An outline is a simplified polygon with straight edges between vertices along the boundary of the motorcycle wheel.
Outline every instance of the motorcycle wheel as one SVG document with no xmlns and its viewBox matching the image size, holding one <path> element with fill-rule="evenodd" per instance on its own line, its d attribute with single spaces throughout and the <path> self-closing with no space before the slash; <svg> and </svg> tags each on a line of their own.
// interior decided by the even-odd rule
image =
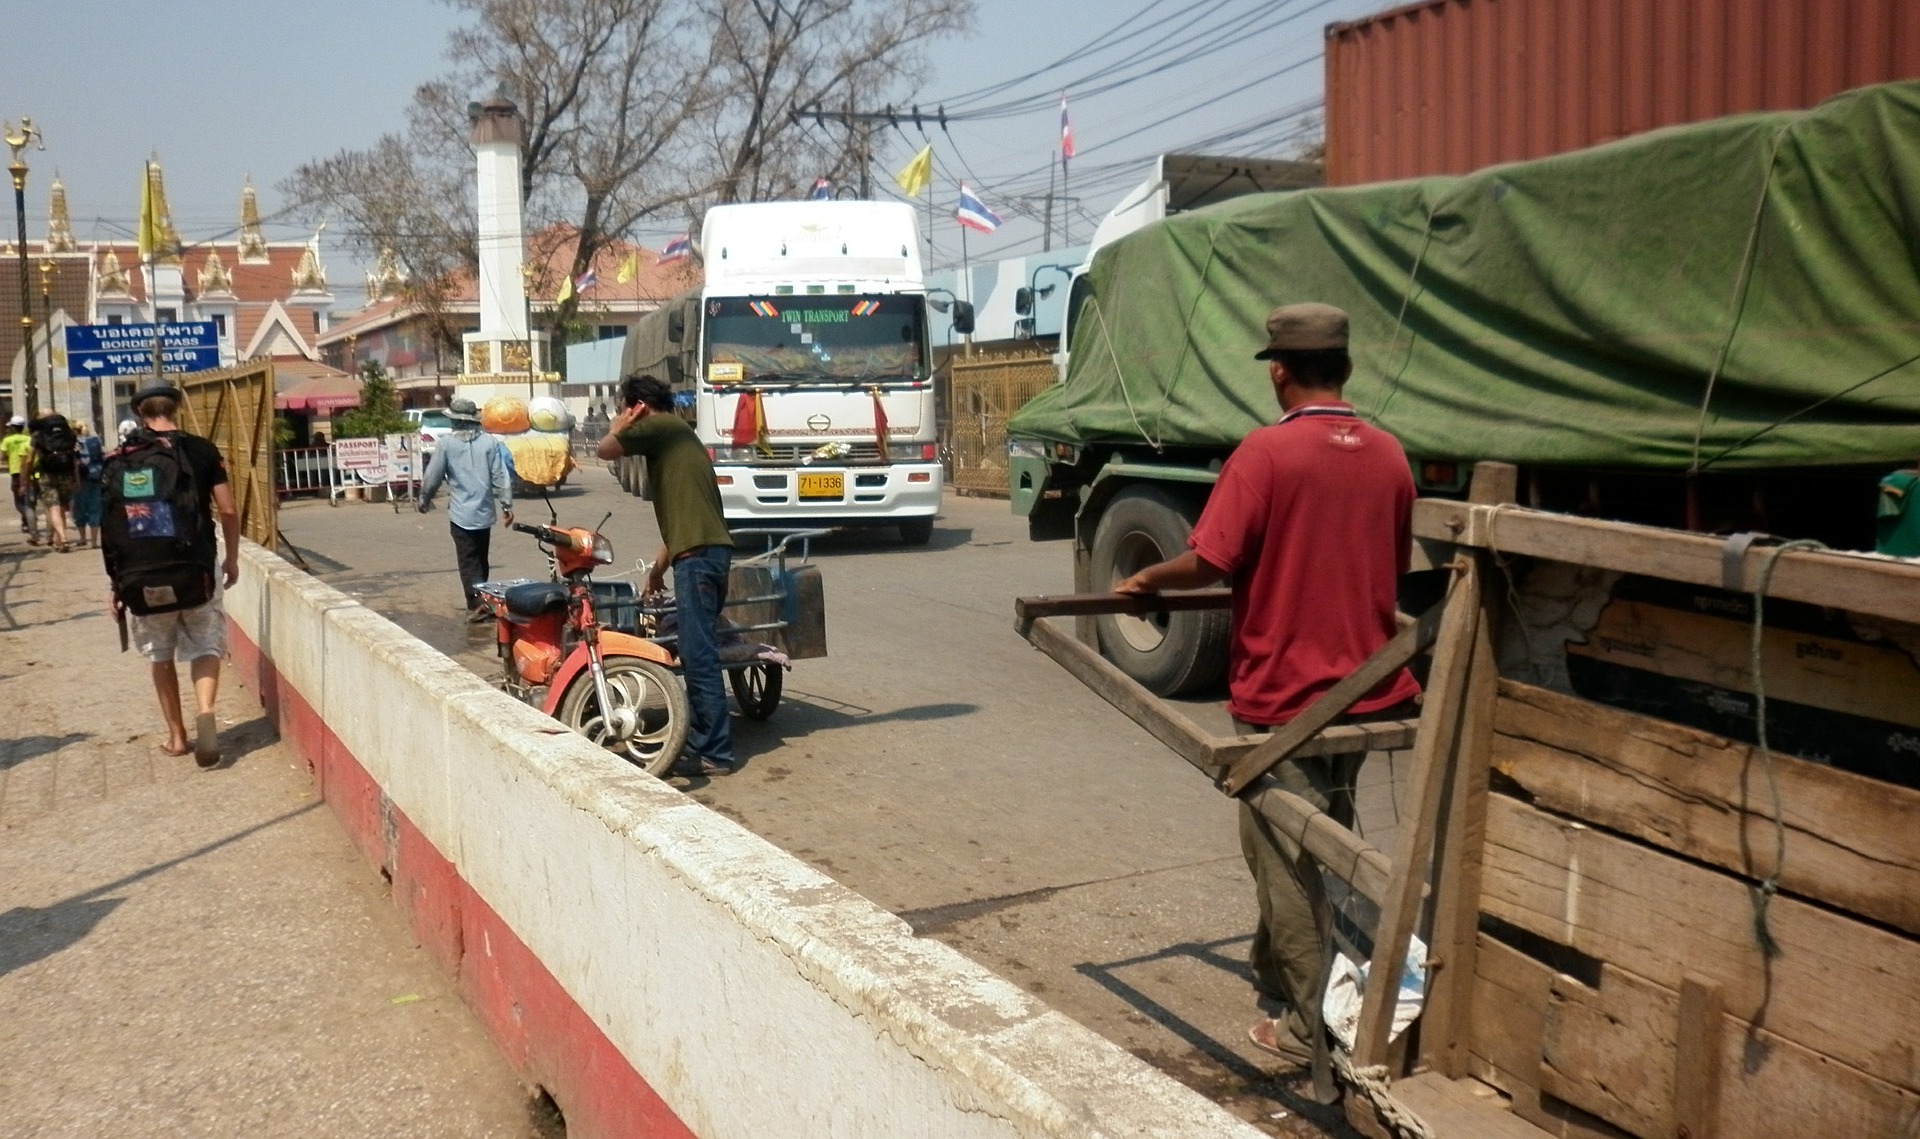
<svg viewBox="0 0 1920 1139">
<path fill-rule="evenodd" d="M 566 726 L 652 775 L 664 775 L 681 753 L 690 725 L 690 711 L 683 684 L 672 671 L 655 662 L 631 657 L 614 657 L 603 661 L 609 697 L 615 706 L 635 709 L 639 721 L 633 734 L 624 741 L 613 740 L 590 671 L 583 670 L 570 685 L 557 708 L 557 718 Z"/>
<path fill-rule="evenodd" d="M 749 719 L 764 720 L 771 716 L 781 697 L 783 685 L 783 669 L 778 664 L 765 663 L 743 668 L 728 670 L 728 680 L 736 701 L 743 715 Z"/>
</svg>

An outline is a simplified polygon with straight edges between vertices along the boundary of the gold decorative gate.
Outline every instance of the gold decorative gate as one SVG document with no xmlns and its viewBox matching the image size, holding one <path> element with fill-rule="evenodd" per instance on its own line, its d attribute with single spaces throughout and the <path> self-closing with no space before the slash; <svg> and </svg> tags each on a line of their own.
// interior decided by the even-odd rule
<svg viewBox="0 0 1920 1139">
<path fill-rule="evenodd" d="M 1051 354 L 1028 352 L 1017 355 L 953 360 L 950 432 L 953 488 L 964 493 L 1004 497 L 1009 493 L 1005 425 L 1013 413 L 1054 381 L 1055 369 Z"/>
<path fill-rule="evenodd" d="M 275 381 L 271 361 L 263 361 L 178 377 L 176 381 L 186 397 L 179 422 L 185 430 L 212 440 L 225 458 L 243 535 L 272 550 L 276 548 L 277 506 L 273 478 L 273 428 Z"/>
</svg>

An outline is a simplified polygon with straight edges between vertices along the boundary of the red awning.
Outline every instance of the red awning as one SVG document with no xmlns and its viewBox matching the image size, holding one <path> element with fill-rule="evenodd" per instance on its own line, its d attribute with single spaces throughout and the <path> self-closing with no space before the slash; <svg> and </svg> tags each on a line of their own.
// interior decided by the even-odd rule
<svg viewBox="0 0 1920 1139">
<path fill-rule="evenodd" d="M 350 376 L 309 377 L 295 383 L 276 395 L 275 406 L 277 410 L 310 411 L 333 410 L 360 406 L 361 381 L 356 377 Z"/>
</svg>

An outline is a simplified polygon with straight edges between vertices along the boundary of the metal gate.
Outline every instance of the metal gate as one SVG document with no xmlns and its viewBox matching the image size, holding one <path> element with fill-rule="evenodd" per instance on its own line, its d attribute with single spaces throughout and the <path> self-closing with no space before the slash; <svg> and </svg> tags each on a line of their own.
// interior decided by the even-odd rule
<svg viewBox="0 0 1920 1139">
<path fill-rule="evenodd" d="M 964 493 L 1004 497 L 1009 493 L 1005 423 L 1023 404 L 1054 382 L 1055 368 L 1051 354 L 1027 352 L 1022 355 L 952 360 L 951 452 L 953 488 Z"/>
<path fill-rule="evenodd" d="M 224 369 L 190 374 L 176 379 L 186 397 L 179 422 L 185 430 L 212 440 L 226 460 L 242 534 L 271 550 L 276 548 L 277 519 L 272 440 L 275 387 L 273 367 L 267 360 Z"/>
</svg>

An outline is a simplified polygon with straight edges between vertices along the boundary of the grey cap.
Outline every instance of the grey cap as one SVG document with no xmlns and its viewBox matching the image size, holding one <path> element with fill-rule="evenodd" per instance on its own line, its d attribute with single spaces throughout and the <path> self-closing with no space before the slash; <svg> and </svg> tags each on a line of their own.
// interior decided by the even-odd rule
<svg viewBox="0 0 1920 1139">
<path fill-rule="evenodd" d="M 19 415 L 14 415 L 7 421 L 7 426 L 12 427 L 26 426 L 26 421 L 24 417 Z"/>
<path fill-rule="evenodd" d="M 1310 302 L 1283 306 L 1272 310 L 1266 321 L 1269 340 L 1267 347 L 1255 355 L 1256 359 L 1270 359 L 1281 351 L 1309 351 L 1347 348 L 1349 337 L 1349 315 L 1340 308 L 1326 304 Z"/>
<path fill-rule="evenodd" d="M 478 409 L 473 400 L 464 397 L 453 399 L 448 406 L 447 413 L 450 419 L 457 422 L 463 422 L 480 423 L 480 417 Z"/>
</svg>

